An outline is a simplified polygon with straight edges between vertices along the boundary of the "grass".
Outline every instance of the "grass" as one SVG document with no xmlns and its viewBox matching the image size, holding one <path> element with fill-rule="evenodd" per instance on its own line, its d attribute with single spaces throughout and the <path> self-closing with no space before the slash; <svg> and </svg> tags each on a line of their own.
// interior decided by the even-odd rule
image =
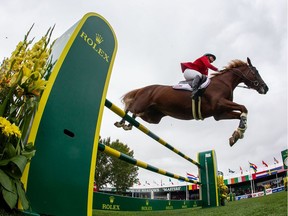
<svg viewBox="0 0 288 216">
<path fill-rule="evenodd" d="M 162 211 L 144 212 L 140 211 L 128 212 L 122 212 L 99 210 L 93 210 L 93 216 L 155 216 L 153 215 L 162 216 L 189 216 L 193 215 L 202 216 L 228 215 L 239 216 L 253 215 L 254 216 L 258 215 L 273 216 L 287 216 L 287 191 L 277 193 L 261 197 L 255 198 L 245 199 L 237 201 L 226 203 L 226 205 L 221 207 L 207 208 L 204 209 L 200 208 L 194 209 L 172 210 Z"/>
</svg>

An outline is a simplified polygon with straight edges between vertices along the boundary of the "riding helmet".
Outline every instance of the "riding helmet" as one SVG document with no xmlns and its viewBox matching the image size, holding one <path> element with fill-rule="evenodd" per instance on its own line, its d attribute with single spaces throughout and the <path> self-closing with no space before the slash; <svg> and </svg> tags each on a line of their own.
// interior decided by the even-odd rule
<svg viewBox="0 0 288 216">
<path fill-rule="evenodd" d="M 210 56 L 214 58 L 214 60 L 216 60 L 216 56 L 215 55 L 210 53 L 206 53 L 205 55 L 204 53 L 204 56 L 208 56 L 209 57 Z"/>
</svg>

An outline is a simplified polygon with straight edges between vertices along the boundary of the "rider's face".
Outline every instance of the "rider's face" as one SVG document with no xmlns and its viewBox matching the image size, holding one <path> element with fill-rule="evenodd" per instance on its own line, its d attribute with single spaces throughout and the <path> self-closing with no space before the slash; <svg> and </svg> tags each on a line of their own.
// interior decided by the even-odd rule
<svg viewBox="0 0 288 216">
<path fill-rule="evenodd" d="M 209 56 L 209 59 L 210 63 L 214 62 L 214 58 L 211 56 Z"/>
</svg>

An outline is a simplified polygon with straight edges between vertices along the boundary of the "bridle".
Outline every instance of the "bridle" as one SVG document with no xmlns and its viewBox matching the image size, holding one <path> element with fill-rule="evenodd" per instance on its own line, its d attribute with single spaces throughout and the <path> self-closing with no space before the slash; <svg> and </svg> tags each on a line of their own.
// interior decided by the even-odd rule
<svg viewBox="0 0 288 216">
<path fill-rule="evenodd" d="M 253 80 L 249 78 L 249 74 L 251 73 L 254 74 L 259 72 L 255 71 L 255 67 L 253 66 L 248 65 L 248 69 L 246 73 L 242 72 L 241 70 L 237 68 L 233 68 L 231 69 L 233 73 L 242 79 L 249 81 L 252 84 L 250 85 L 255 87 L 256 90 L 257 86 L 258 88 L 260 83 L 257 79 Z M 249 86 L 247 87 L 243 87 L 246 88 L 252 88 Z M 238 71 L 240 73 L 238 73 L 234 71 Z M 242 87 L 244 86 L 240 86 L 238 87 Z"/>
</svg>

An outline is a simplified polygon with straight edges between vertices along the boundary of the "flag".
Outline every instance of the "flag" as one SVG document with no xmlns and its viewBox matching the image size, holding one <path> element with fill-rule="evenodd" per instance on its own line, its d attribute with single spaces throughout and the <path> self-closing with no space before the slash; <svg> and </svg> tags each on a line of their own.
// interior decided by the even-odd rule
<svg viewBox="0 0 288 216">
<path fill-rule="evenodd" d="M 250 162 L 249 161 L 250 167 L 251 168 L 253 169 L 256 174 L 257 171 L 257 166 L 254 164 Z"/>
<path fill-rule="evenodd" d="M 243 171 L 241 165 L 240 168 L 241 174 L 243 174 Z"/>
<path fill-rule="evenodd" d="M 194 175 L 186 172 L 186 175 L 188 179 L 196 181 L 199 180 L 197 179 L 199 178 Z"/>
<path fill-rule="evenodd" d="M 169 177 L 169 181 L 173 186 L 174 184 L 170 178 Z"/>
<path fill-rule="evenodd" d="M 230 169 L 228 169 L 229 173 L 234 173 L 236 172 Z"/>
<path fill-rule="evenodd" d="M 279 162 L 274 156 L 274 159 L 275 163 L 279 163 Z"/>
<path fill-rule="evenodd" d="M 267 167 L 268 167 L 267 163 L 265 163 L 262 159 L 262 164 L 266 166 Z"/>
</svg>

